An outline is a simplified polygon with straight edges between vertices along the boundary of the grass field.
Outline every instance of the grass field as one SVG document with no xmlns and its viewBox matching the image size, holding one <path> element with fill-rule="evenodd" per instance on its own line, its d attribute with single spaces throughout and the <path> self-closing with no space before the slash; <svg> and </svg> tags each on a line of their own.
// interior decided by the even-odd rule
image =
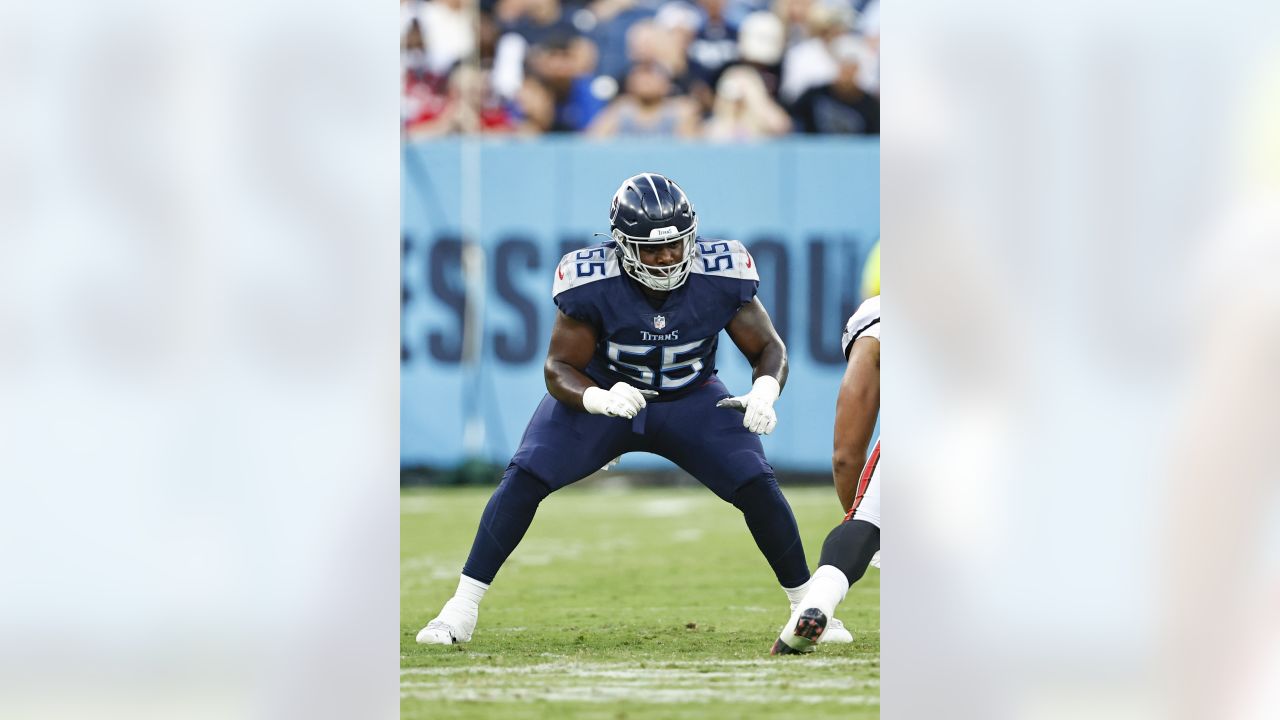
<svg viewBox="0 0 1280 720">
<path fill-rule="evenodd" d="M 552 495 L 542 505 L 532 527 L 485 597 L 473 641 L 462 646 L 418 646 L 413 638 L 452 593 L 491 488 L 405 490 L 401 505 L 401 718 L 596 718 L 612 720 L 683 718 L 875 717 L 879 714 L 879 571 L 873 568 L 852 590 L 837 614 L 855 635 L 852 646 L 823 646 L 809 656 L 770 657 L 768 651 L 787 614 L 787 601 L 736 510 L 703 489 L 621 489 L 589 480 Z M 784 488 L 799 521 L 811 570 L 827 532 L 840 519 L 834 491 L 828 487 Z"/>
</svg>

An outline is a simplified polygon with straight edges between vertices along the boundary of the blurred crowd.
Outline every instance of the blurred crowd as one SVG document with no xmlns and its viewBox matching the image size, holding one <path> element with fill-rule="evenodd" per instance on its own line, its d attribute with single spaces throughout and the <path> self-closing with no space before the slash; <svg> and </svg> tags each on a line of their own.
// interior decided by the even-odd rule
<svg viewBox="0 0 1280 720">
<path fill-rule="evenodd" d="M 402 0 L 402 130 L 407 140 L 461 133 L 519 134 L 580 133 L 595 137 L 660 136 L 729 141 L 758 139 L 794 133 L 879 135 L 879 0 Z"/>
</svg>

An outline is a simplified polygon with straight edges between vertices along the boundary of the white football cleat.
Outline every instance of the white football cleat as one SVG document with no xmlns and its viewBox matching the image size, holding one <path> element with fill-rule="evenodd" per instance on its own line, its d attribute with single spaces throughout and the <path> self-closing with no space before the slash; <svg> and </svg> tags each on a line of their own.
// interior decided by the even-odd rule
<svg viewBox="0 0 1280 720">
<path fill-rule="evenodd" d="M 473 606 L 470 608 L 455 599 L 450 599 L 441 610 L 438 616 L 427 624 L 416 636 L 416 642 L 420 644 L 452 644 L 470 641 L 478 618 L 478 609 Z"/>
<path fill-rule="evenodd" d="M 850 644 L 854 641 L 852 634 L 838 618 L 829 617 L 826 623 L 824 631 L 820 636 L 818 642 L 825 644 Z M 792 606 L 792 627 L 795 620 L 799 606 Z M 781 633 L 787 632 L 788 627 L 783 627 Z"/>
<path fill-rule="evenodd" d="M 823 644 L 849 644 L 853 642 L 853 638 L 852 634 L 839 619 L 832 617 L 828 622 L 825 631 L 819 638 L 819 642 Z"/>
<path fill-rule="evenodd" d="M 816 606 L 795 610 L 771 649 L 770 655 L 779 655 L 811 653 L 824 634 L 828 621 L 826 614 Z"/>
</svg>

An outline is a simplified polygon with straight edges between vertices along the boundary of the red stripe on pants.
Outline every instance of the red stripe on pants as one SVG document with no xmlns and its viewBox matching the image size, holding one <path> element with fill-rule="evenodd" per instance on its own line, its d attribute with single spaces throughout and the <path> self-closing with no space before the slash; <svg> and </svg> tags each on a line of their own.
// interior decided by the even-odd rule
<svg viewBox="0 0 1280 720">
<path fill-rule="evenodd" d="M 880 456 L 880 440 L 878 440 L 864 467 L 859 481 L 856 495 L 851 507 L 845 517 L 845 521 L 850 520 L 854 515 L 869 486 L 870 481 L 878 464 Z"/>
</svg>

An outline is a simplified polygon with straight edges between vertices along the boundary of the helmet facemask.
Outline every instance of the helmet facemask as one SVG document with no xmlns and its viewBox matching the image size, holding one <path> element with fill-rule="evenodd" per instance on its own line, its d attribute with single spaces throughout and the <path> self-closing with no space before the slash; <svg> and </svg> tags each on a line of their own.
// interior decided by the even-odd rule
<svg viewBox="0 0 1280 720">
<path fill-rule="evenodd" d="M 678 234 L 660 235 L 661 230 L 652 231 L 657 237 L 645 238 L 626 235 L 620 230 L 614 227 L 612 234 L 619 251 L 621 264 L 624 271 L 641 284 L 651 289 L 661 291 L 671 291 L 684 284 L 692 268 L 697 252 L 696 240 L 697 234 L 697 223 L 695 218 L 693 224 L 683 233 Z M 682 259 L 671 265 L 663 266 L 647 265 L 641 261 L 639 252 L 641 247 L 663 245 L 672 242 L 681 242 L 683 253 Z"/>
</svg>

